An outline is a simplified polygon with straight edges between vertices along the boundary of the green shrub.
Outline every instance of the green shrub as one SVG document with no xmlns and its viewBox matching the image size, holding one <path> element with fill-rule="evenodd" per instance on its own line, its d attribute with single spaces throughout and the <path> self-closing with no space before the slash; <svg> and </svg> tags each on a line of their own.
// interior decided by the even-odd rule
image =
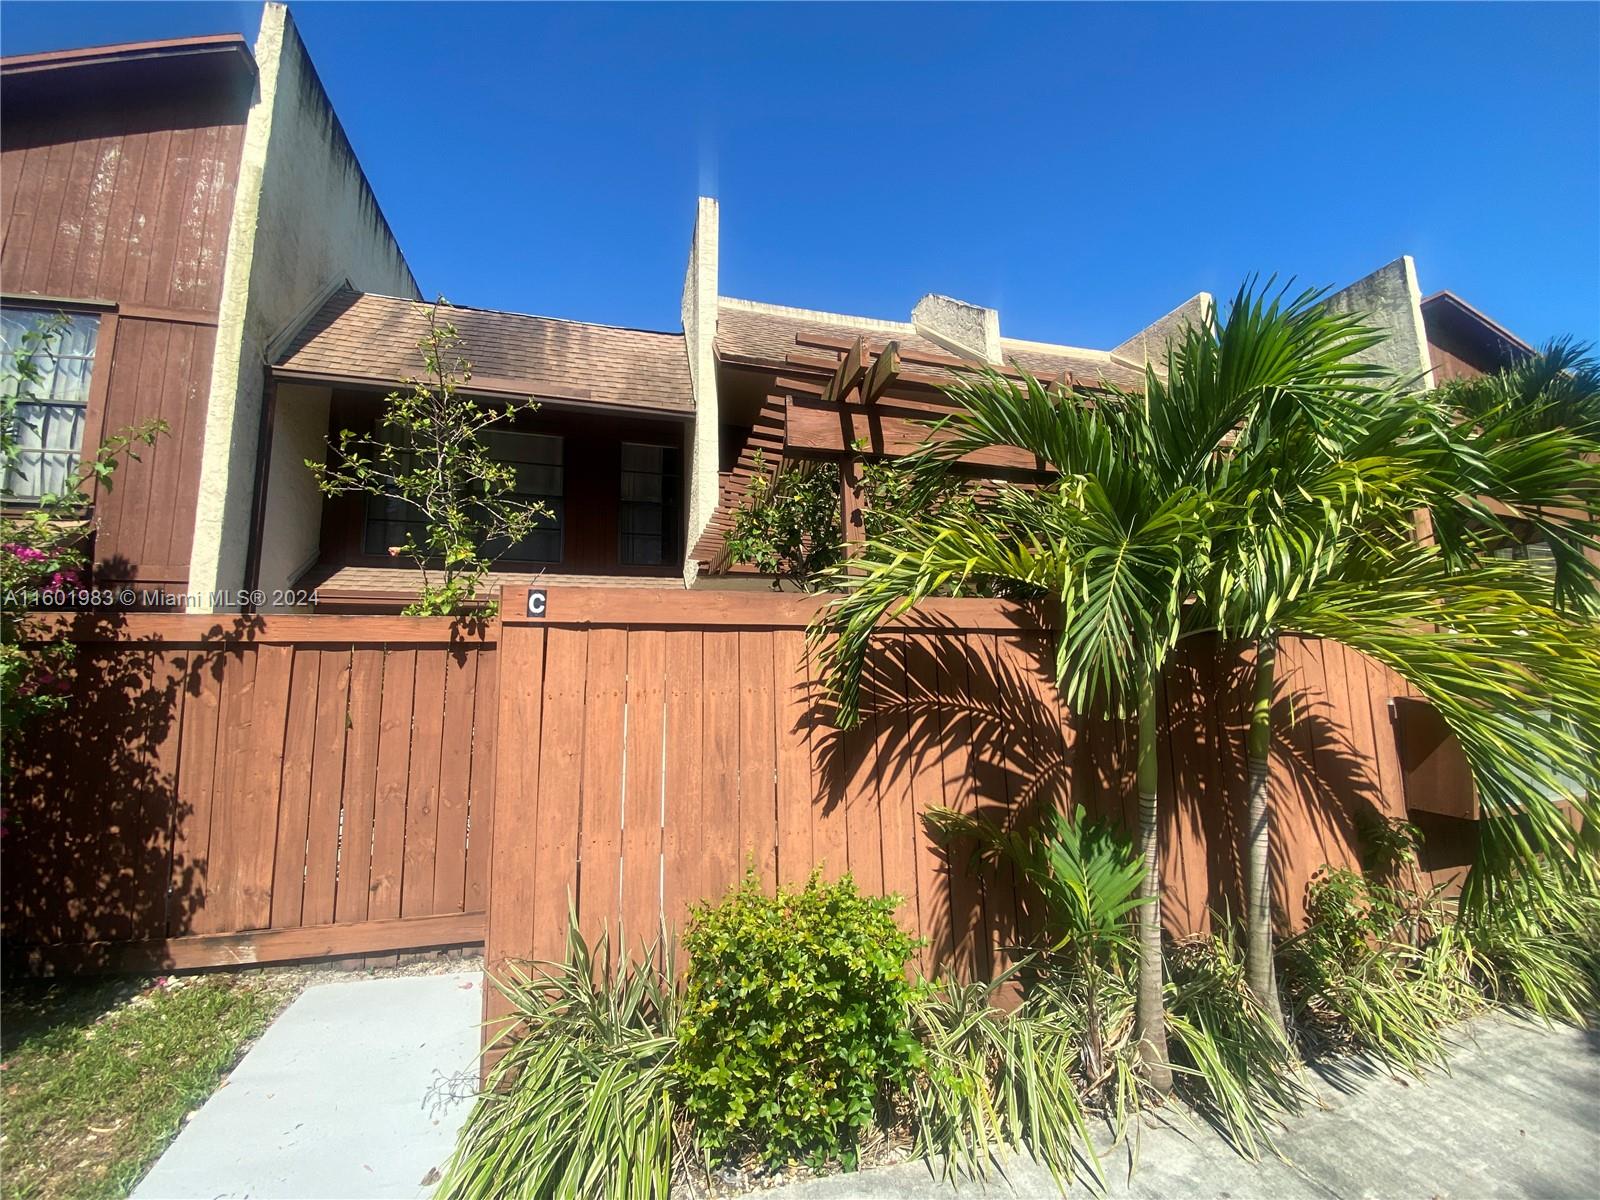
<svg viewBox="0 0 1600 1200">
<path fill-rule="evenodd" d="M 1537 882 L 1518 875 L 1502 883 L 1482 906 L 1462 913 L 1458 928 L 1486 994 L 1497 1003 L 1530 1011 L 1544 1018 L 1586 1024 L 1600 1005 L 1600 902 L 1593 881 L 1581 875 L 1563 875 L 1553 872 Z"/>
<path fill-rule="evenodd" d="M 1460 945 L 1446 921 L 1416 897 L 1370 883 L 1352 871 L 1324 867 L 1313 879 L 1309 888 L 1306 929 L 1282 943 L 1278 960 L 1297 1031 L 1313 1051 L 1355 1050 L 1410 1072 L 1445 1063 L 1444 1029 L 1478 1005 L 1479 998 L 1462 967 Z"/>
<path fill-rule="evenodd" d="M 670 953 L 652 947 L 642 963 L 614 962 L 606 937 L 592 951 L 571 921 L 565 963 L 544 963 L 497 981 L 511 1001 L 518 1036 L 493 1069 L 463 1129 L 436 1195 L 439 1200 L 545 1200 L 592 1197 L 608 1200 L 667 1200 L 672 1170 L 674 1113 L 670 1095 L 676 1004 Z"/>
<path fill-rule="evenodd" d="M 872 1122 L 879 1097 L 903 1086 L 923 1057 L 909 1026 L 908 1005 L 914 993 L 904 971 L 918 944 L 892 920 L 898 899 L 861 896 L 850 878 L 827 884 L 814 874 L 803 890 L 765 894 L 754 872 L 719 904 L 696 909 L 683 942 L 691 961 L 675 1073 L 700 1145 L 713 1154 L 752 1148 L 774 1163 L 798 1156 L 816 1164 L 835 1156 L 852 1166 L 858 1134 Z"/>
</svg>

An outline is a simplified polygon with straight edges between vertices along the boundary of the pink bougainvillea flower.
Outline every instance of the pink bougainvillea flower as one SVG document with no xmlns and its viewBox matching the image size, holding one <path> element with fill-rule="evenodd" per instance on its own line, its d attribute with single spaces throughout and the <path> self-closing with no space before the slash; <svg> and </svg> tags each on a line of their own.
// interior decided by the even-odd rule
<svg viewBox="0 0 1600 1200">
<path fill-rule="evenodd" d="M 3 547 L 21 562 L 36 562 L 43 561 L 47 556 L 45 552 L 40 549 L 14 543 L 8 543 Z"/>
<path fill-rule="evenodd" d="M 402 553 L 404 547 L 398 546 L 392 546 L 388 547 L 388 555 L 395 558 Z"/>
</svg>

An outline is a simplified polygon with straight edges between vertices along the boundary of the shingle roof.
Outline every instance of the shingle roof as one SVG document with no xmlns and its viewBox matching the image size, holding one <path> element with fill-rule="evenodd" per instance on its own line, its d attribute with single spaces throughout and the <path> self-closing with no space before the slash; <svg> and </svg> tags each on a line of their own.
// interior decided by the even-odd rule
<svg viewBox="0 0 1600 1200">
<path fill-rule="evenodd" d="M 694 408 L 684 336 L 473 308 L 453 307 L 443 310 L 462 337 L 462 352 L 472 365 L 474 390 L 676 413 L 692 413 Z M 340 288 L 305 322 L 273 364 L 284 372 L 388 385 L 423 371 L 417 343 L 427 331 L 429 304 Z"/>
<path fill-rule="evenodd" d="M 737 302 L 719 304 L 716 345 L 719 353 L 781 365 L 788 354 L 804 349 L 796 345 L 796 336 L 853 337 L 859 335 L 868 340 L 892 340 L 898 342 L 902 351 L 948 358 L 953 354 L 947 347 L 917 334 L 911 324 L 823 314 L 823 320 L 800 311 L 784 312 Z M 1102 352 L 1002 338 L 1001 349 L 1007 363 L 1014 363 L 1039 376 L 1058 376 L 1064 371 L 1088 382 L 1103 380 L 1124 387 L 1136 387 L 1143 381 L 1139 371 L 1114 361 Z M 938 368 L 918 368 L 939 374 Z"/>
</svg>

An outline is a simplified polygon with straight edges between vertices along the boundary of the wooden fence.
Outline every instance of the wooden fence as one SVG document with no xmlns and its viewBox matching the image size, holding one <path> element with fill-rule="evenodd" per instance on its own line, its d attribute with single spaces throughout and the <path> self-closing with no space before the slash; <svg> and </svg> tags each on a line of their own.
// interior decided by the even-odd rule
<svg viewBox="0 0 1600 1200">
<path fill-rule="evenodd" d="M 75 641 L 67 707 L 30 729 L 6 779 L 3 915 L 8 954 L 40 969 L 183 966 L 367 954 L 482 941 L 491 831 L 497 666 L 493 631 L 444 621 L 369 617 L 214 617 L 133 615 L 56 619 L 53 633 Z"/>
<path fill-rule="evenodd" d="M 503 621 L 483 629 L 409 617 L 58 617 L 57 631 L 77 642 L 69 706 L 29 731 L 8 778 L 2 913 L 8 954 L 40 968 L 175 966 L 359 955 L 486 941 L 490 963 L 561 955 L 569 905 L 589 935 L 623 926 L 633 947 L 756 868 L 765 886 L 849 871 L 864 890 L 902 894 L 901 920 L 926 940 L 925 968 L 981 977 L 993 973 L 1027 921 L 1010 878 L 971 871 L 964 846 L 943 851 L 921 818 L 937 804 L 1016 821 L 1032 806 L 1073 803 L 1133 825 L 1133 734 L 1128 722 L 1081 721 L 1062 711 L 1045 670 L 1049 635 L 1020 607 L 980 600 L 934 601 L 874 637 L 859 727 L 836 730 L 805 643 L 811 597 L 555 587 L 543 589 L 542 616 L 527 617 L 527 589 L 506 590 Z M 1323 863 L 1356 866 L 1360 816 L 1408 813 L 1389 701 L 1411 693 L 1393 674 L 1336 645 L 1288 640 L 1282 647 L 1272 778 L 1277 908 L 1291 927 L 1302 919 L 1307 880 Z M 1176 934 L 1204 931 L 1217 911 L 1240 911 L 1249 661 L 1197 643 L 1179 655 L 1163 685 L 1161 806 L 1165 921 Z M 1414 811 L 1424 829 L 1429 877 L 1444 881 L 1471 858 L 1473 822 Z"/>
<path fill-rule="evenodd" d="M 560 958 L 570 906 L 588 936 L 622 927 L 631 949 L 663 926 L 680 929 L 692 904 L 725 891 L 752 865 L 766 885 L 849 871 L 864 890 L 902 894 L 901 921 L 926 939 L 925 969 L 990 977 L 1027 920 L 1009 876 L 975 876 L 962 846 L 945 853 L 929 836 L 921 817 L 938 804 L 1012 821 L 1031 806 L 1076 801 L 1131 826 L 1134 806 L 1132 730 L 1127 723 L 1076 721 L 1063 711 L 1040 664 L 1050 658 L 1045 632 L 1015 605 L 976 600 L 932 601 L 875 636 L 864 690 L 863 721 L 848 733 L 835 729 L 804 642 L 815 599 L 729 592 L 677 593 L 551 587 L 528 617 L 527 589 L 506 589 L 502 607 L 500 729 L 496 774 L 497 820 L 486 951 L 492 969 L 509 960 Z M 1388 700 L 1410 694 L 1397 676 L 1341 647 L 1291 639 L 1283 644 L 1272 776 L 1277 906 L 1291 926 L 1302 921 L 1306 882 L 1321 864 L 1357 866 L 1357 822 L 1364 813 L 1398 818 L 1406 812 Z M 1249 661 L 1198 643 L 1184 650 L 1165 679 L 1161 750 L 1164 917 L 1174 933 L 1202 932 L 1218 910 L 1242 911 L 1240 837 L 1245 799 L 1244 727 L 1249 707 Z M 1441 875 L 1464 863 L 1471 827 L 1456 821 L 1431 843 Z M 486 1018 L 502 1015 L 502 1000 L 490 993 Z"/>
</svg>

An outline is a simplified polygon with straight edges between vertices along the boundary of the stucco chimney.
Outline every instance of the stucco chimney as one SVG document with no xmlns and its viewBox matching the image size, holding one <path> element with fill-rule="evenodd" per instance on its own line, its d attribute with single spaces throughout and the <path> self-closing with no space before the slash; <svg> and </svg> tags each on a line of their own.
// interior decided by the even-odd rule
<svg viewBox="0 0 1600 1200">
<path fill-rule="evenodd" d="M 1210 293 L 1200 292 L 1113 349 L 1111 353 L 1114 357 L 1141 367 L 1153 360 L 1163 370 L 1168 350 L 1173 340 L 1182 334 L 1190 324 L 1202 324 L 1210 318 L 1215 308 L 1215 301 Z"/>
<path fill-rule="evenodd" d="M 1001 347 L 998 311 L 937 294 L 926 294 L 912 310 L 912 324 L 917 333 L 937 342 L 958 355 L 997 365 L 1003 361 Z"/>
</svg>

